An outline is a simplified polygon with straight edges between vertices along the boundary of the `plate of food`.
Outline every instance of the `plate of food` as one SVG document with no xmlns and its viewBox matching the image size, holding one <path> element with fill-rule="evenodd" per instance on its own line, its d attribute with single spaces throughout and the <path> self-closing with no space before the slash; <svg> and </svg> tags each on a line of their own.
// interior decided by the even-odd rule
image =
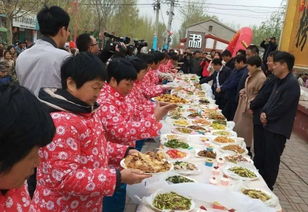
<svg viewBox="0 0 308 212">
<path fill-rule="evenodd" d="M 224 115 L 217 111 L 212 111 L 208 113 L 204 113 L 206 114 L 204 115 L 210 119 L 217 120 L 226 120 L 224 116 Z"/>
<path fill-rule="evenodd" d="M 187 136 L 183 135 L 175 134 L 163 134 L 162 133 L 161 138 L 162 143 L 172 139 L 178 139 L 178 140 L 183 142 L 187 142 Z"/>
<path fill-rule="evenodd" d="M 153 98 L 154 101 L 163 103 L 178 104 L 185 104 L 189 103 L 188 101 L 176 95 L 170 94 L 163 94 L 159 96 Z"/>
<path fill-rule="evenodd" d="M 199 103 L 202 104 L 206 104 L 206 105 L 210 103 L 210 101 L 209 100 L 205 98 L 201 98 L 200 100 L 199 98 Z"/>
<path fill-rule="evenodd" d="M 174 121 L 173 120 L 173 125 L 177 126 L 184 127 L 188 126 L 190 124 L 187 120 L 183 119 L 179 119 Z"/>
<path fill-rule="evenodd" d="M 200 173 L 200 169 L 194 164 L 190 162 L 178 160 L 174 162 L 173 163 L 174 171 L 179 174 L 188 175 L 193 175 L 198 174 Z"/>
<path fill-rule="evenodd" d="M 197 112 L 192 112 L 194 113 L 190 113 L 187 117 L 191 119 L 200 118 L 202 118 L 202 115 L 201 114 Z"/>
<path fill-rule="evenodd" d="M 174 184 L 189 183 L 194 183 L 197 181 L 193 179 L 185 176 L 179 175 L 172 175 L 167 177 L 166 176 L 165 181 L 169 184 Z"/>
<path fill-rule="evenodd" d="M 227 144 L 229 145 L 225 145 L 220 148 L 221 151 L 224 152 L 230 152 L 238 154 L 248 154 L 248 152 L 246 148 L 244 148 L 237 144 Z"/>
<path fill-rule="evenodd" d="M 178 127 L 172 130 L 173 133 L 190 134 L 192 134 L 195 132 L 191 129 L 186 127 Z"/>
<path fill-rule="evenodd" d="M 209 126 L 211 124 L 210 121 L 207 120 L 202 118 L 198 118 L 194 120 L 193 119 L 192 123 L 198 125 L 205 126 Z"/>
<path fill-rule="evenodd" d="M 201 132 L 204 133 L 209 132 L 209 130 L 205 128 L 198 125 L 189 125 L 191 126 L 187 126 L 187 128 L 191 129 L 197 132 Z"/>
<path fill-rule="evenodd" d="M 183 159 L 187 159 L 189 157 L 189 153 L 187 152 L 182 151 L 175 149 L 170 149 L 166 151 L 167 157 L 172 160 Z"/>
<path fill-rule="evenodd" d="M 257 170 L 253 170 L 249 167 L 250 168 L 243 166 L 239 166 L 235 165 L 237 166 L 226 166 L 224 170 L 223 169 L 224 174 L 234 179 L 244 180 L 247 181 L 251 181 L 256 180 L 259 178 L 257 172 Z"/>
<path fill-rule="evenodd" d="M 174 149 L 190 149 L 193 147 L 190 147 L 190 145 L 182 140 L 174 138 L 175 139 L 170 139 L 166 141 L 165 140 L 162 144 L 166 147 Z"/>
<path fill-rule="evenodd" d="M 152 152 L 144 153 L 138 152 L 129 155 L 125 157 L 125 158 L 121 160 L 120 165 L 125 169 L 137 169 L 150 174 L 155 174 L 165 172 L 172 170 L 173 166 L 171 162 L 170 164 L 166 159 L 164 153 L 160 152 Z"/>
<path fill-rule="evenodd" d="M 244 156 L 240 154 L 231 154 L 233 155 L 227 154 L 229 155 L 223 155 L 223 157 L 224 157 L 226 161 L 237 164 L 238 163 L 253 163 L 253 162 L 248 156 Z"/>
<path fill-rule="evenodd" d="M 214 130 L 210 133 L 213 135 L 218 136 L 228 136 L 235 137 L 237 136 L 236 132 L 232 131 L 224 130 Z"/>
<path fill-rule="evenodd" d="M 214 138 L 213 141 L 215 143 L 220 145 L 225 144 L 234 144 L 236 143 L 236 139 L 234 138 L 229 137 L 225 136 L 218 136 Z"/>
<path fill-rule="evenodd" d="M 277 198 L 276 198 L 270 193 L 261 189 L 249 188 L 242 188 L 241 191 L 243 194 L 248 196 L 253 199 L 258 199 L 265 203 L 266 205 L 271 206 L 276 206 L 277 204 Z"/>
<path fill-rule="evenodd" d="M 213 151 L 202 149 L 196 149 L 196 153 L 195 156 L 199 158 L 205 158 L 216 159 L 217 155 L 216 151 L 214 149 Z"/>
<path fill-rule="evenodd" d="M 157 191 L 156 193 L 152 194 L 148 200 L 148 202 L 153 209 L 157 211 L 164 212 L 187 212 L 191 211 L 195 208 L 195 204 L 193 200 L 189 198 L 175 192 L 169 191 L 170 192 L 165 192 L 161 190 L 162 191 Z"/>
<path fill-rule="evenodd" d="M 226 129 L 226 125 L 225 125 L 218 123 L 213 123 L 209 126 L 213 129 L 216 130 L 225 130 Z"/>
</svg>

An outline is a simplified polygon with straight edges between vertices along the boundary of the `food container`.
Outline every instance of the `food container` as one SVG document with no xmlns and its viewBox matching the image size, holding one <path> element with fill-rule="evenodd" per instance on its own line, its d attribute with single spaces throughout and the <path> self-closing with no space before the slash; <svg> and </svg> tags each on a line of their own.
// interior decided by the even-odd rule
<svg viewBox="0 0 308 212">
<path fill-rule="evenodd" d="M 213 151 L 213 146 L 207 146 L 206 149 L 208 151 Z"/>
<path fill-rule="evenodd" d="M 226 177 L 222 177 L 220 183 L 222 184 L 220 185 L 227 186 L 230 184 L 230 179 Z"/>
<path fill-rule="evenodd" d="M 219 166 L 214 166 L 212 169 L 212 175 L 216 176 L 220 175 L 221 171 L 220 172 Z"/>
<path fill-rule="evenodd" d="M 205 162 L 205 166 L 210 167 L 214 166 L 213 165 L 214 160 L 209 158 L 207 158 Z"/>
<path fill-rule="evenodd" d="M 210 184 L 217 185 L 218 181 L 217 182 L 217 177 L 216 176 L 212 176 L 209 180 Z"/>
<path fill-rule="evenodd" d="M 217 163 L 219 167 L 222 167 L 224 165 L 225 161 L 225 159 L 221 157 L 220 156 L 217 160 Z"/>
</svg>

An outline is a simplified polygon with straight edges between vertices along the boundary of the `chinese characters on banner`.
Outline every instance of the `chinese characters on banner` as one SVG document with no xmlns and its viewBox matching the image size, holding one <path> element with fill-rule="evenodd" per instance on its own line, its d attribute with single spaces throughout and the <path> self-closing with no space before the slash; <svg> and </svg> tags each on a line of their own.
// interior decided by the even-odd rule
<svg viewBox="0 0 308 212">
<path fill-rule="evenodd" d="M 189 31 L 187 35 L 186 48 L 189 49 L 197 50 L 201 50 L 205 48 L 205 42 L 204 33 L 197 32 L 193 32 Z"/>
<path fill-rule="evenodd" d="M 188 47 L 191 48 L 201 48 L 202 46 L 202 36 L 199 34 L 190 34 L 189 36 L 189 40 Z"/>
</svg>

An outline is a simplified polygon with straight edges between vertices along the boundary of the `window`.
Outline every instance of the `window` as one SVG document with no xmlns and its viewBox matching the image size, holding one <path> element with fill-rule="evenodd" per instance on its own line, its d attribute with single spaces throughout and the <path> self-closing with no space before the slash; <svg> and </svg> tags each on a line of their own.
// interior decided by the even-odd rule
<svg viewBox="0 0 308 212">
<path fill-rule="evenodd" d="M 207 31 L 212 32 L 213 28 L 212 24 L 211 26 L 210 24 L 209 29 L 209 30 Z"/>
</svg>

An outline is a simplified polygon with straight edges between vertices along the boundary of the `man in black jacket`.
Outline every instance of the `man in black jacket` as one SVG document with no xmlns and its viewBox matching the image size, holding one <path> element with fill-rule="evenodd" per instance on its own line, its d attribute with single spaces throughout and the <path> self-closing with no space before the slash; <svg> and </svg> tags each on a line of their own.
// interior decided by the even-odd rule
<svg viewBox="0 0 308 212">
<path fill-rule="evenodd" d="M 225 103 L 224 96 L 224 92 L 217 93 L 216 90 L 218 88 L 224 83 L 229 76 L 231 72 L 231 69 L 227 67 L 222 65 L 222 63 L 221 59 L 217 58 L 216 58 L 212 60 L 212 62 L 213 68 L 215 72 L 211 75 L 210 76 L 205 78 L 201 78 L 200 83 L 200 84 L 207 83 L 210 81 L 214 81 L 212 83 L 212 90 L 215 97 L 216 103 L 219 107 L 222 110 L 224 107 Z"/>
<path fill-rule="evenodd" d="M 232 71 L 234 68 L 234 64 L 235 62 L 233 57 L 232 59 L 232 55 L 230 51 L 228 50 L 224 50 L 221 55 L 223 60 L 224 60 L 225 64 L 225 66 L 231 69 Z"/>
<path fill-rule="evenodd" d="M 292 71 L 295 59 L 294 56 L 286 52 L 278 51 L 274 56 L 274 60 L 273 73 L 277 78 L 274 84 L 272 92 L 267 102 L 263 108 L 260 115 L 260 120 L 264 127 L 264 133 L 265 141 L 263 170 L 259 171 L 264 175 L 262 175 L 269 188 L 273 190 L 274 185 L 278 174 L 280 161 L 280 157 L 283 152 L 287 138 L 289 139 L 291 134 L 299 100 L 300 94 L 300 87 L 296 78 L 293 76 Z"/>
<path fill-rule="evenodd" d="M 263 49 L 264 48 L 263 61 L 264 64 L 266 64 L 267 60 L 267 58 L 271 52 L 276 50 L 277 49 L 276 38 L 274 37 L 269 38 L 271 39 L 263 40 L 260 45 Z"/>
<path fill-rule="evenodd" d="M 267 59 L 267 63 L 268 69 L 270 73 L 267 78 L 255 99 L 250 103 L 250 108 L 253 112 L 253 122 L 254 126 L 253 130 L 254 150 L 254 156 L 253 160 L 256 167 L 259 171 L 261 175 L 263 175 L 262 171 L 264 170 L 264 152 L 265 146 L 264 129 L 262 124 L 260 121 L 260 114 L 263 107 L 266 103 L 271 94 L 276 77 L 272 74 L 273 68 L 273 59 L 275 52 L 271 52 L 273 53 L 270 53 Z"/>
</svg>

